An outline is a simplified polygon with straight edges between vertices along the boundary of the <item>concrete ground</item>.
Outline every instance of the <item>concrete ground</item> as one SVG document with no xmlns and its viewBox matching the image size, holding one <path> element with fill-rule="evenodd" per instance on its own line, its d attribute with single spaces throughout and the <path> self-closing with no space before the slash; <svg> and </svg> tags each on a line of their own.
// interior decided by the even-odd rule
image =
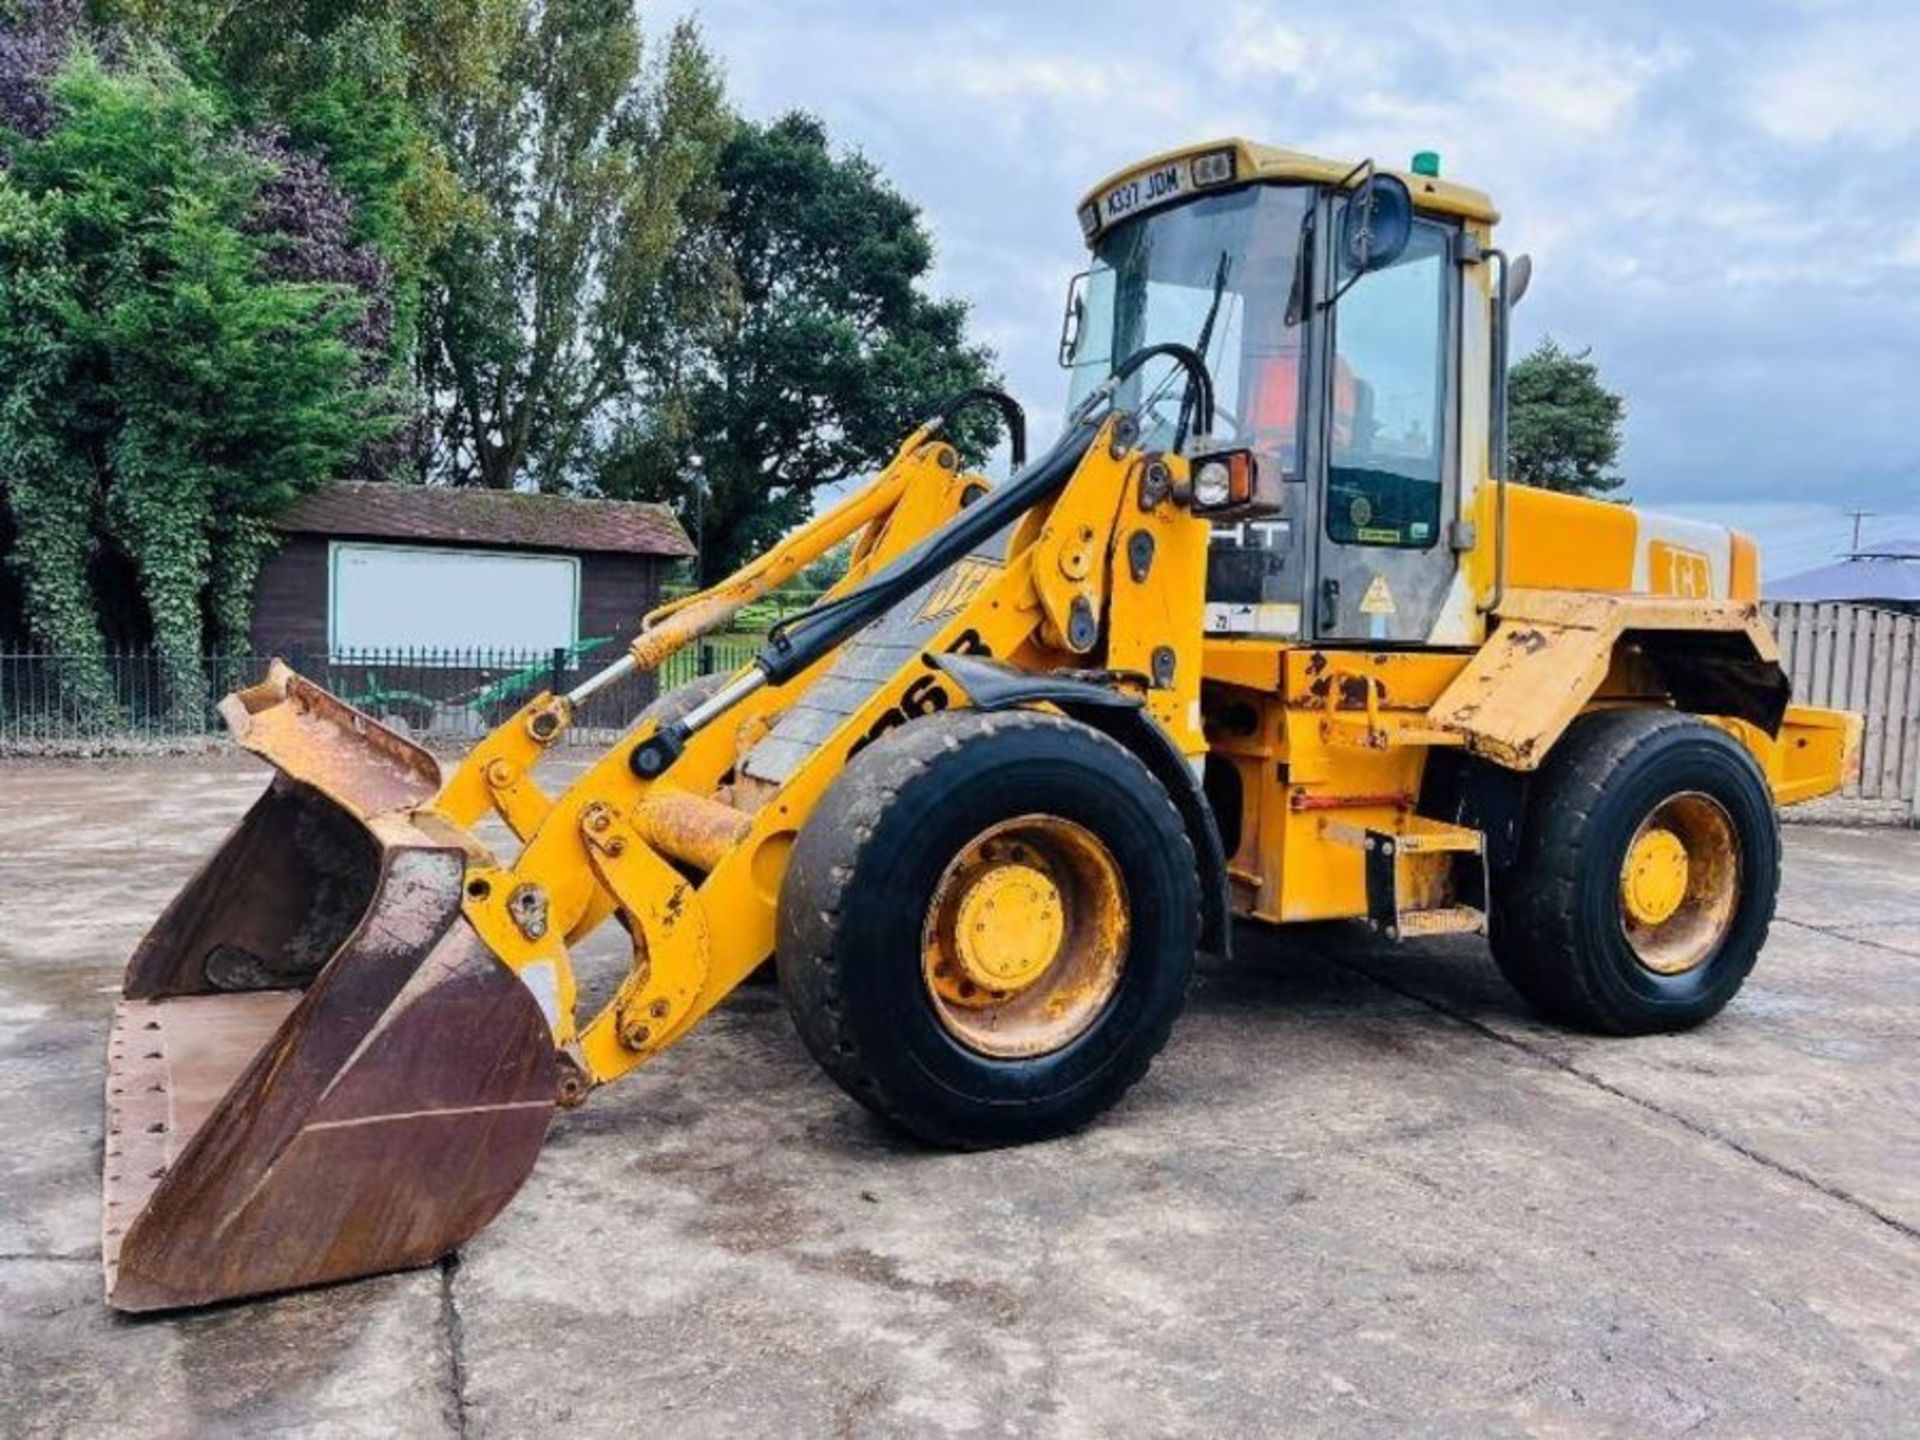
<svg viewBox="0 0 1920 1440">
<path fill-rule="evenodd" d="M 121 965 L 145 925 L 260 786 L 257 769 L 226 759 L 0 764 L 0 1433 L 201 1433 L 706 1435 L 1462 1433 L 1912 1434 L 1920 1424 L 1920 833 L 1790 827 L 1782 912 L 1756 977 L 1721 1020 L 1691 1035 L 1619 1043 L 1560 1035 L 1527 1017 L 1474 943 L 1387 950 L 1347 927 L 1244 936 L 1237 961 L 1207 967 L 1169 1050 L 1125 1104 L 1080 1138 L 972 1158 L 926 1152 L 881 1129 L 813 1070 L 771 990 L 746 991 L 678 1049 L 559 1123 L 531 1183 L 454 1264 L 278 1300 L 137 1322 L 111 1316 L 99 1298 L 97 1206 L 104 1029 Z"/>
</svg>

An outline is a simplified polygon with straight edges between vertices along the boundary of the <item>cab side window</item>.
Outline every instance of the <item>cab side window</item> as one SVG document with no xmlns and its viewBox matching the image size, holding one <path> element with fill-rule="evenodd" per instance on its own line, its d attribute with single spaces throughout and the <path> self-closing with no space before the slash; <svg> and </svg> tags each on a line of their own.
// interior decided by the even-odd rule
<svg viewBox="0 0 1920 1440">
<path fill-rule="evenodd" d="M 1331 386 L 1327 529 L 1333 541 L 1346 544 L 1423 549 L 1435 543 L 1441 518 L 1446 412 L 1449 266 L 1445 231 L 1418 223 L 1404 254 L 1395 264 L 1366 276 L 1346 292 L 1333 312 L 1334 340 Z"/>
</svg>

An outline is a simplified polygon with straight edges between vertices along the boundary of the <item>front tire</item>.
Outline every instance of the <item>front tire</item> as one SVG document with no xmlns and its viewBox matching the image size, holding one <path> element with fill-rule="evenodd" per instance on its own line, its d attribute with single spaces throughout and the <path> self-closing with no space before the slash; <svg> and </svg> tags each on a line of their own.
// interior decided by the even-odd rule
<svg viewBox="0 0 1920 1440">
<path fill-rule="evenodd" d="M 1690 1029 L 1717 1014 L 1741 988 L 1766 940 L 1777 895 L 1780 858 L 1778 821 L 1766 780 L 1748 752 L 1727 734 L 1693 717 L 1666 711 L 1608 711 L 1583 716 L 1568 730 L 1531 788 L 1520 862 L 1496 878 L 1491 944 L 1496 961 L 1509 982 L 1544 1016 L 1575 1028 L 1614 1036 Z"/>
<path fill-rule="evenodd" d="M 1092 728 L 1048 713 L 1012 712 L 940 714 L 910 723 L 856 755 L 822 800 L 795 843 L 780 896 L 777 953 L 782 989 L 803 1042 L 829 1075 L 869 1110 L 931 1142 L 961 1149 L 1043 1140 L 1078 1128 L 1111 1105 L 1146 1072 L 1184 1002 L 1199 933 L 1198 868 L 1179 813 L 1144 763 Z"/>
</svg>

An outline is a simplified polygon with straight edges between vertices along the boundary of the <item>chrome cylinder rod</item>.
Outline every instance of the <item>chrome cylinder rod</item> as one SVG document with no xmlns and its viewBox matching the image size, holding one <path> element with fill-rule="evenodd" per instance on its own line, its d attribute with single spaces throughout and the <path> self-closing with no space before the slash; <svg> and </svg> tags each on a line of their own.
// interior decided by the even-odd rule
<svg viewBox="0 0 1920 1440">
<path fill-rule="evenodd" d="M 629 651 L 612 663 L 584 680 L 564 697 L 570 707 L 577 707 L 614 682 L 634 672 L 637 664 Z"/>
<path fill-rule="evenodd" d="M 707 700 L 687 713 L 681 721 L 688 735 L 697 733 L 712 721 L 764 686 L 768 679 L 766 672 L 756 664 L 745 669 Z"/>
</svg>

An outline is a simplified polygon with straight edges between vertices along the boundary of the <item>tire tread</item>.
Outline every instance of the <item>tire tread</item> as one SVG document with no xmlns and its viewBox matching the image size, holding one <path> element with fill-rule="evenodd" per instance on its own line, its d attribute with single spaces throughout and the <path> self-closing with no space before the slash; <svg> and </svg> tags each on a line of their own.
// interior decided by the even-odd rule
<svg viewBox="0 0 1920 1440">
<path fill-rule="evenodd" d="M 1637 1016 L 1625 1014 L 1596 987 L 1594 970 L 1569 958 L 1579 929 L 1579 887 L 1587 867 L 1594 817 L 1606 798 L 1612 780 L 1627 769 L 1644 748 L 1677 731 L 1726 737 L 1691 714 L 1666 710 L 1601 711 L 1581 718 L 1564 736 L 1530 796 L 1521 861 L 1497 888 L 1490 940 L 1496 964 L 1510 984 L 1545 1017 L 1576 1028 L 1610 1034 L 1639 1033 L 1652 1028 Z M 1776 844 L 1766 888 L 1769 898 L 1778 892 L 1780 852 Z"/>
<path fill-rule="evenodd" d="M 936 760 L 968 746 L 996 744 L 1012 734 L 1040 729 L 1065 730 L 1123 760 L 1159 798 L 1166 843 L 1178 845 L 1197 874 L 1191 843 L 1176 807 L 1141 760 L 1112 738 L 1064 717 L 1028 710 L 950 712 L 911 722 L 854 758 L 835 781 L 802 832 L 788 869 L 791 885 L 796 864 L 818 871 L 829 883 L 802 872 L 800 894 L 791 896 L 783 886 L 777 954 L 782 989 L 800 1036 L 815 1060 L 844 1090 L 883 1119 L 948 1148 L 976 1149 L 992 1144 L 951 1133 L 933 1133 L 923 1118 L 908 1114 L 871 1068 L 849 1023 L 837 940 L 850 906 L 859 902 L 851 883 L 869 857 L 883 813 L 893 805 L 914 806 Z M 1174 1013 L 1158 1016 L 1148 1039 L 1116 1081 L 1106 1103 L 1114 1103 L 1146 1074 L 1170 1036 Z M 1196 886 L 1192 927 L 1197 937 L 1201 917 Z"/>
</svg>

